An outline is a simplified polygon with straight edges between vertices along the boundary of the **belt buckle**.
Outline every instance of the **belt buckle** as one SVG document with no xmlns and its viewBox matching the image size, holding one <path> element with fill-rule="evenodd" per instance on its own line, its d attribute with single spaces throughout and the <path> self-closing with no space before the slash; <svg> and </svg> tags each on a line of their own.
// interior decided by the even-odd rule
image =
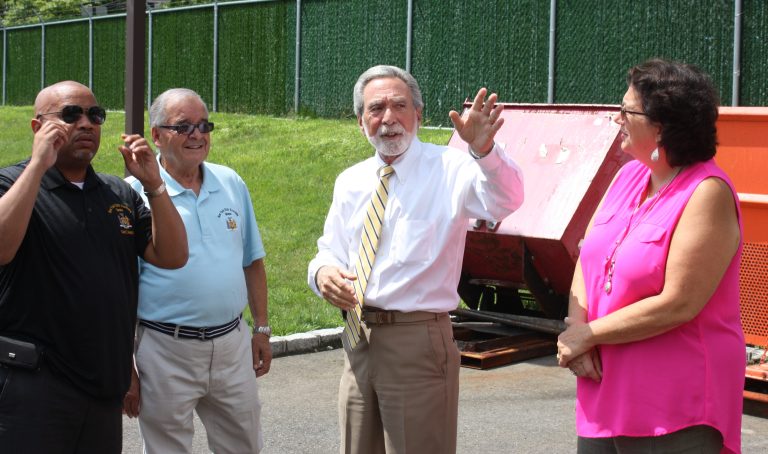
<svg viewBox="0 0 768 454">
<path fill-rule="evenodd" d="M 376 317 L 376 323 L 381 325 L 384 324 L 393 324 L 395 321 L 394 313 L 385 311 L 375 311 Z"/>
<path fill-rule="evenodd" d="M 202 342 L 203 341 L 206 340 L 206 328 L 199 328 L 198 331 L 198 336 Z"/>
</svg>

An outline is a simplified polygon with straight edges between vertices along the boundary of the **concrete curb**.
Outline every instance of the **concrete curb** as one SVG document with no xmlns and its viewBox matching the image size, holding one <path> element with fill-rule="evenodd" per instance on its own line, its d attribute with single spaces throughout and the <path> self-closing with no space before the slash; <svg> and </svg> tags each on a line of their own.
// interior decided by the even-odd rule
<svg viewBox="0 0 768 454">
<path fill-rule="evenodd" d="M 285 336 L 275 336 L 270 338 L 270 342 L 273 357 L 277 357 L 330 350 L 342 347 L 341 334 L 343 331 L 343 327 L 337 327 L 338 328 L 321 329 L 303 333 L 298 333 Z"/>
</svg>

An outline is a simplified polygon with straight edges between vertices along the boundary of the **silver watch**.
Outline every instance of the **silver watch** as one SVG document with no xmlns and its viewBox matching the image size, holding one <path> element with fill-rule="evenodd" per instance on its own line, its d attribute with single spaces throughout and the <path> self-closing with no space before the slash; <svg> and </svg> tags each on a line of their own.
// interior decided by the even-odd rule
<svg viewBox="0 0 768 454">
<path fill-rule="evenodd" d="M 254 326 L 253 330 L 253 334 L 264 334 L 268 337 L 270 337 L 272 332 L 271 327 L 267 325 L 268 326 Z"/>
</svg>

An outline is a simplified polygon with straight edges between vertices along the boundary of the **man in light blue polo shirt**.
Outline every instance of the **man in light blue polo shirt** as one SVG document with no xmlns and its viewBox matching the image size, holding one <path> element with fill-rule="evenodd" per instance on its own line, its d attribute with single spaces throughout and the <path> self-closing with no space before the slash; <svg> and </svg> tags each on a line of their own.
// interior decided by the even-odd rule
<svg viewBox="0 0 768 454">
<path fill-rule="evenodd" d="M 146 454 L 191 452 L 193 435 L 192 412 L 197 412 L 206 429 L 210 449 L 217 453 L 257 453 L 263 445 L 260 424 L 260 403 L 256 378 L 268 372 L 271 360 L 267 306 L 267 286 L 263 259 L 265 255 L 248 189 L 243 180 L 230 168 L 206 162 L 210 147 L 210 133 L 215 125 L 208 121 L 207 107 L 196 92 L 186 89 L 171 89 L 158 96 L 150 108 L 152 139 L 159 151 L 159 162 L 166 189 L 184 221 L 189 241 L 190 256 L 186 266 L 177 270 L 164 270 L 141 261 L 135 360 L 137 368 L 124 404 L 128 416 L 138 416 Z M 252 334 L 241 315 L 247 303 L 254 318 L 254 328 Z M 129 179 L 132 186 L 141 193 L 145 190 L 137 180 Z"/>
</svg>

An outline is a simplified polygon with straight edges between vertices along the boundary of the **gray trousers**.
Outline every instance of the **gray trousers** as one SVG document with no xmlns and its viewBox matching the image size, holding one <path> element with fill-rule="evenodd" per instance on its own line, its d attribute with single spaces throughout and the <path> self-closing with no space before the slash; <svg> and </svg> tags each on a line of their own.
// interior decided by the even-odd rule
<svg viewBox="0 0 768 454">
<path fill-rule="evenodd" d="M 185 454 L 191 452 L 194 432 L 192 411 L 196 411 L 206 429 L 209 447 L 215 454 L 236 453 L 258 453 L 263 445 L 260 421 L 261 405 L 258 394 L 258 386 L 253 366 L 250 329 L 242 319 L 238 328 L 223 336 L 211 340 L 181 339 L 140 326 L 137 332 L 136 361 L 141 383 L 141 403 L 139 423 L 146 454 Z"/>
</svg>

